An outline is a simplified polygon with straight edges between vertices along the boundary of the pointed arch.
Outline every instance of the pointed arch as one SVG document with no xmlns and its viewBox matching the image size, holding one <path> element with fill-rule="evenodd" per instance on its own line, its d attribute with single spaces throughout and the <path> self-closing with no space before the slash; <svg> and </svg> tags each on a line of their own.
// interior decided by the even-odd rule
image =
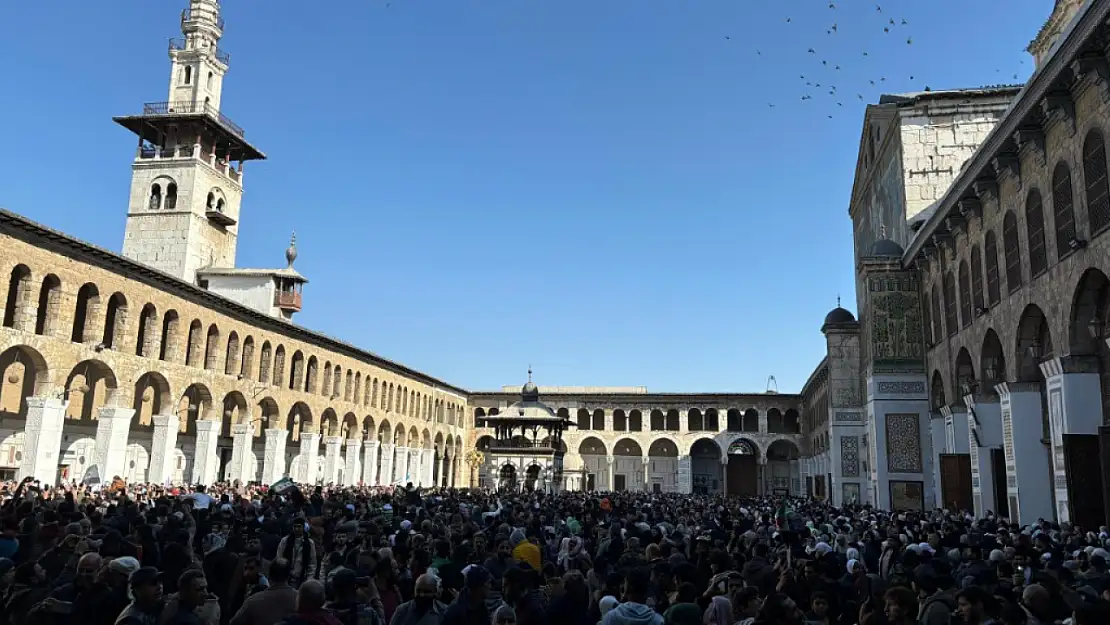
<svg viewBox="0 0 1110 625">
<path fill-rule="evenodd" d="M 241 361 L 241 368 L 239 373 L 242 379 L 247 380 L 253 379 L 254 345 L 254 340 L 252 336 L 248 335 L 243 341 Z"/>
<path fill-rule="evenodd" d="M 197 366 L 202 364 L 202 355 L 204 346 L 201 335 L 203 331 L 202 325 L 199 319 L 194 319 L 191 323 L 189 328 L 186 345 L 186 366 Z"/>
<path fill-rule="evenodd" d="M 99 317 L 100 309 L 100 298 L 99 291 L 96 285 L 92 283 L 85 283 L 78 291 L 75 307 L 71 337 L 72 342 L 79 343 L 94 342 L 96 338 L 96 324 L 94 320 Z"/>
<path fill-rule="evenodd" d="M 944 300 L 944 319 L 946 331 L 948 336 L 952 336 L 956 334 L 958 330 L 957 315 L 957 305 L 955 281 L 953 274 L 951 270 L 946 270 L 943 276 Z"/>
<path fill-rule="evenodd" d="M 980 249 L 978 245 L 972 245 L 970 253 L 971 293 L 972 307 L 974 312 L 984 308 L 984 290 L 983 269 Z"/>
<path fill-rule="evenodd" d="M 1091 239 L 1110 224 L 1110 189 L 1107 178 L 1107 160 L 1105 142 L 1101 131 L 1096 128 L 1091 130 L 1085 138 L 1082 151 L 1088 222 Z"/>
<path fill-rule="evenodd" d="M 939 370 L 934 370 L 931 378 L 930 391 L 930 406 L 932 410 L 937 411 L 948 404 L 947 403 L 943 378 Z"/>
<path fill-rule="evenodd" d="M 1015 352 L 1017 361 L 1016 382 L 1041 382 L 1043 377 L 1039 365 L 1045 359 L 1052 356 L 1054 352 L 1050 327 L 1046 317 L 1040 308 L 1034 304 L 1029 304 L 1024 310 L 1019 320 L 1016 335 L 1016 347 Z"/>
<path fill-rule="evenodd" d="M 55 337 L 60 334 L 62 321 L 61 316 L 62 288 L 60 279 L 55 274 L 48 274 L 44 278 L 40 288 L 35 327 L 35 334 Z M 9 298 L 11 294 L 9 290 Z"/>
<path fill-rule="evenodd" d="M 1075 236 L 1074 195 L 1070 168 L 1065 160 L 1061 160 L 1054 169 L 1052 181 L 1052 197 L 1054 214 L 1055 237 L 1057 249 L 1057 257 L 1062 258 L 1071 253 L 1071 241 Z"/>
<path fill-rule="evenodd" d="M 101 342 L 107 349 L 118 349 L 125 343 L 128 324 L 128 305 L 126 297 L 121 292 L 115 292 L 109 297 Z"/>
<path fill-rule="evenodd" d="M 213 323 L 209 327 L 206 334 L 204 353 L 204 368 L 210 371 L 214 371 L 218 369 L 218 358 L 220 351 L 219 345 L 220 341 L 220 332 L 217 325 Z"/>
<path fill-rule="evenodd" d="M 178 358 L 177 348 L 180 343 L 180 322 L 178 314 L 175 310 L 169 309 L 163 316 L 160 345 L 159 346 L 159 360 L 166 361 L 176 361 Z"/>
<path fill-rule="evenodd" d="M 1006 381 L 1008 377 L 1005 353 L 1003 346 L 996 332 L 992 328 L 985 331 L 982 347 L 980 353 L 980 378 L 982 382 L 981 389 L 989 394 L 996 394 L 995 386 L 1000 383 Z"/>
<path fill-rule="evenodd" d="M 240 343 L 239 336 L 236 331 L 231 331 L 228 337 L 225 359 L 224 375 L 238 375 L 240 368 Z"/>
<path fill-rule="evenodd" d="M 291 390 L 299 390 L 304 387 L 304 373 L 305 359 L 302 350 L 295 350 L 292 356 L 288 388 Z"/>
<path fill-rule="evenodd" d="M 140 311 L 138 327 L 138 334 L 136 342 L 136 355 L 142 357 L 153 357 L 157 340 L 158 318 L 156 307 L 151 303 L 147 303 Z"/>
<path fill-rule="evenodd" d="M 260 354 L 259 373 L 258 381 L 263 384 L 269 384 L 271 381 L 271 371 L 272 349 L 269 341 L 265 339 L 262 345 Z"/>
<path fill-rule="evenodd" d="M 317 358 L 313 355 L 308 358 L 304 391 L 309 394 L 315 394 L 317 391 L 318 364 Z"/>
<path fill-rule="evenodd" d="M 275 386 L 281 386 L 284 379 L 286 354 L 284 346 L 279 344 L 274 351 L 272 384 Z"/>
<path fill-rule="evenodd" d="M 993 231 L 988 230 L 984 236 L 984 252 L 986 271 L 986 287 L 988 307 L 992 307 L 996 305 L 1000 302 L 1000 282 L 999 255 L 996 237 Z"/>
<path fill-rule="evenodd" d="M 954 365 L 954 396 L 958 398 L 973 393 L 978 387 L 978 382 L 976 379 L 974 363 L 969 351 L 966 347 L 961 347 L 957 355 Z"/>
<path fill-rule="evenodd" d="M 1013 210 L 1006 212 L 1003 221 L 1003 244 L 1006 267 L 1007 292 L 1011 294 L 1020 289 L 1022 285 L 1022 266 L 1017 219 Z"/>
<path fill-rule="evenodd" d="M 969 266 L 966 260 L 960 262 L 958 270 L 960 315 L 962 328 L 970 325 L 972 321 L 971 290 L 970 273 Z"/>
<path fill-rule="evenodd" d="M 1026 204 L 1025 216 L 1030 275 L 1031 281 L 1047 270 L 1047 256 L 1045 230 L 1043 210 L 1043 202 L 1039 191 L 1035 188 L 1028 193 Z"/>
</svg>

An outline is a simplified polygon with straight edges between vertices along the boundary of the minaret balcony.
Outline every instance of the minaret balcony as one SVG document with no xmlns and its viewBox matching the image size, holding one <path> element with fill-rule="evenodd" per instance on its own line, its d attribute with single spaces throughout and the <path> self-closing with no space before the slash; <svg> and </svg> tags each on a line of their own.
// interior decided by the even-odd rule
<svg viewBox="0 0 1110 625">
<path fill-rule="evenodd" d="M 143 106 L 143 116 L 147 117 L 164 116 L 175 116 L 195 114 L 205 114 L 217 120 L 235 135 L 241 138 L 245 136 L 244 130 L 216 108 L 216 107 L 205 101 L 198 102 L 186 100 L 170 101 L 146 103 Z"/>
<path fill-rule="evenodd" d="M 274 295 L 274 306 L 282 309 L 300 313 L 302 301 L 301 293 L 297 292 L 287 292 L 277 291 Z"/>
<path fill-rule="evenodd" d="M 171 52 L 176 51 L 184 51 L 188 50 L 197 51 L 208 51 L 202 49 L 194 48 L 189 46 L 189 40 L 184 38 L 171 38 L 169 41 L 169 49 Z M 215 59 L 224 65 L 229 65 L 230 59 L 230 54 L 215 46 L 214 51 Z"/>
<path fill-rule="evenodd" d="M 182 11 L 181 22 L 183 28 L 187 22 L 193 21 L 193 17 L 191 8 L 187 8 Z M 223 30 L 224 28 L 224 18 L 218 14 L 215 18 L 215 22 L 218 29 Z M 200 19 L 199 14 L 197 19 Z"/>
</svg>

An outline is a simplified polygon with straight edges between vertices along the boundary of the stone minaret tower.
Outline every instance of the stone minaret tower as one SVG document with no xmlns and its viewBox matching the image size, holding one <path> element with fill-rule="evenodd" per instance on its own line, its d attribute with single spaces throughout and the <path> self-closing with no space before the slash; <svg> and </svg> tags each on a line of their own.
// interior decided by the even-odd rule
<svg viewBox="0 0 1110 625">
<path fill-rule="evenodd" d="M 1055 0 L 1053 11 L 1027 49 L 1034 58 L 1035 65 L 1039 67 L 1048 55 L 1052 47 L 1069 24 L 1083 4 L 1083 0 Z"/>
<path fill-rule="evenodd" d="M 229 55 L 218 47 L 224 26 L 218 0 L 192 0 L 181 16 L 182 37 L 169 40 L 171 67 L 168 100 L 144 104 L 142 114 L 113 118 L 138 136 L 138 144 L 135 158 L 122 254 L 193 283 L 199 268 L 234 268 L 243 179 L 243 163 L 266 156 L 246 141 L 243 129 L 220 112 L 222 82 L 229 65 Z"/>
</svg>

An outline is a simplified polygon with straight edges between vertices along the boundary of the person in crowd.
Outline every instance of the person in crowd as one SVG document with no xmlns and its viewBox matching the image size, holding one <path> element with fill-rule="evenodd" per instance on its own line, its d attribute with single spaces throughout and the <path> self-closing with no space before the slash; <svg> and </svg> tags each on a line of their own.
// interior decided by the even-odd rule
<svg viewBox="0 0 1110 625">
<path fill-rule="evenodd" d="M 294 612 L 279 622 L 283 625 L 345 625 L 330 611 L 325 609 L 326 595 L 324 584 L 317 580 L 312 579 L 306 581 L 298 588 Z"/>
<path fill-rule="evenodd" d="M 604 615 L 601 625 L 663 625 L 663 619 L 661 615 L 650 608 L 646 604 L 650 591 L 650 575 L 645 568 L 636 568 L 629 571 L 624 583 L 624 594 L 625 601 Z M 729 604 L 727 599 L 722 598 L 724 606 Z M 731 621 L 731 607 L 728 612 Z"/>
<path fill-rule="evenodd" d="M 273 625 L 280 622 L 294 612 L 297 598 L 297 591 L 289 585 L 290 563 L 283 558 L 279 558 L 270 563 L 270 573 L 268 578 L 260 577 L 260 581 L 265 580 L 265 587 L 259 588 L 260 584 L 245 587 L 246 598 L 230 621 L 230 625 Z M 244 578 L 248 577 L 247 569 L 244 570 Z"/>
<path fill-rule="evenodd" d="M 464 573 L 465 584 L 455 601 L 450 604 L 444 615 L 442 625 L 489 625 L 491 621 L 491 614 L 487 602 L 490 593 L 491 583 L 491 573 L 481 565 L 474 564 L 467 567 Z M 515 623 L 515 613 L 513 617 Z"/>
<path fill-rule="evenodd" d="M 316 546 L 312 538 L 308 535 L 309 525 L 304 517 L 297 517 L 291 522 L 289 533 L 280 542 L 277 547 L 277 556 L 283 558 L 290 563 L 290 584 L 295 588 L 308 579 L 312 578 L 318 566 L 316 555 Z"/>
<path fill-rule="evenodd" d="M 426 573 L 417 578 L 414 587 L 414 595 L 412 600 L 400 605 L 394 613 L 389 625 L 441 625 L 448 606 L 438 600 L 439 592 L 439 581 L 434 575 Z"/>
<path fill-rule="evenodd" d="M 164 606 L 162 575 L 155 567 L 142 567 L 132 573 L 128 579 L 128 583 L 132 600 L 120 614 L 116 620 L 114 625 L 157 625 Z"/>
</svg>

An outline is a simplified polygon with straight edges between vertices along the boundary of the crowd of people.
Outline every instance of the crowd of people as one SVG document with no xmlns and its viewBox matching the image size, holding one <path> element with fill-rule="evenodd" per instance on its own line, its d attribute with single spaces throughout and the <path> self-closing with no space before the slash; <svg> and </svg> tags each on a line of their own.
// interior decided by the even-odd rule
<svg viewBox="0 0 1110 625">
<path fill-rule="evenodd" d="M 118 484 L 103 489 L 74 485 L 50 487 L 28 480 L 0 486 L 0 625 L 664 625 L 1110 625 L 1110 532 L 1105 528 L 1081 528 L 1044 520 L 1021 526 L 990 514 L 983 518 L 952 510 L 882 512 L 867 506 L 832 507 L 818 500 L 781 497 L 752 498 L 636 492 L 497 493 L 484 490 L 299 486 L 286 480 L 272 486 L 228 484 L 189 488 Z"/>
</svg>

